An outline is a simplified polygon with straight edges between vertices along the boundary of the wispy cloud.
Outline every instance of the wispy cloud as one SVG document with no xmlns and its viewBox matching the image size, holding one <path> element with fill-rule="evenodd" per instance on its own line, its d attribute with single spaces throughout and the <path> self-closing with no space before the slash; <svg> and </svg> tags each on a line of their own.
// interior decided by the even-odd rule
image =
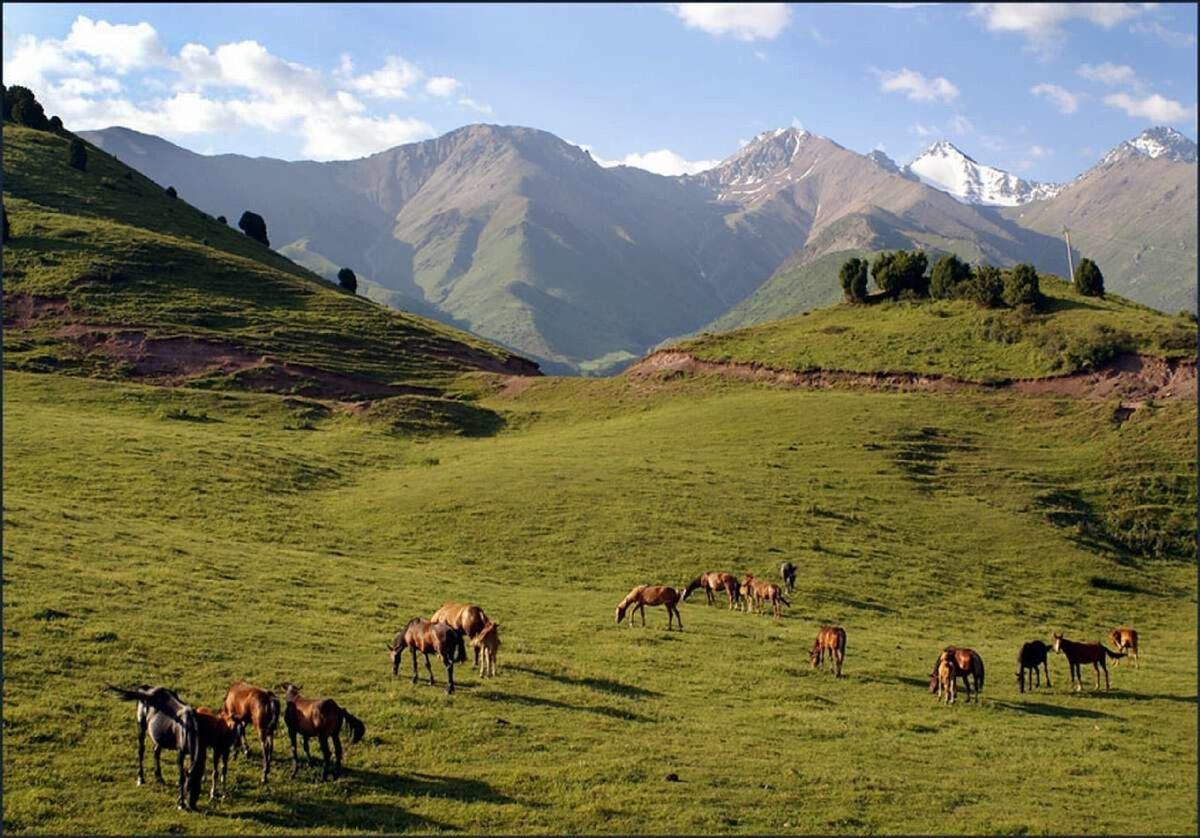
<svg viewBox="0 0 1200 838">
<path fill-rule="evenodd" d="M 493 109 L 491 105 L 479 102 L 469 97 L 463 97 L 458 100 L 458 104 L 480 113 L 489 115 L 493 113 Z"/>
<path fill-rule="evenodd" d="M 790 10 L 785 3 L 763 3 L 751 4 L 729 3 L 677 3 L 668 5 L 669 10 L 684 22 L 685 26 L 719 36 L 729 34 L 742 41 L 774 40 L 790 22 Z"/>
<path fill-rule="evenodd" d="M 1104 97 L 1105 104 L 1124 111 L 1128 116 L 1144 119 L 1159 123 L 1180 123 L 1195 118 L 1196 107 L 1188 108 L 1177 101 L 1166 98 L 1158 94 L 1153 94 L 1143 97 L 1135 97 L 1125 93 L 1117 93 Z"/>
<path fill-rule="evenodd" d="M 1145 13 L 1153 4 L 1111 3 L 978 3 L 973 6 L 971 15 L 983 20 L 987 29 L 991 31 L 1019 33 L 1026 38 L 1028 48 L 1046 59 L 1057 51 L 1066 37 L 1064 25 L 1070 21 L 1083 21 L 1108 29 Z"/>
<path fill-rule="evenodd" d="M 1130 33 L 1157 37 L 1170 46 L 1183 48 L 1195 46 L 1198 38 L 1190 33 L 1171 30 L 1164 26 L 1159 21 L 1138 21 L 1130 27 Z"/>
<path fill-rule="evenodd" d="M 959 88 L 943 76 L 929 78 L 917 71 L 905 67 L 898 70 L 874 71 L 879 78 L 880 89 L 884 92 L 895 92 L 903 94 L 912 101 L 929 102 L 950 102 L 959 95 Z"/>
<path fill-rule="evenodd" d="M 1043 97 L 1050 101 L 1061 114 L 1072 114 L 1078 110 L 1080 97 L 1060 86 L 1048 83 L 1040 83 L 1030 88 L 1030 92 L 1035 96 Z"/>
<path fill-rule="evenodd" d="M 1117 65 L 1110 62 L 1105 62 L 1099 65 L 1081 64 L 1077 70 L 1077 74 L 1082 78 L 1101 83 L 1108 86 L 1138 86 L 1139 82 L 1135 71 L 1129 65 Z"/>
</svg>

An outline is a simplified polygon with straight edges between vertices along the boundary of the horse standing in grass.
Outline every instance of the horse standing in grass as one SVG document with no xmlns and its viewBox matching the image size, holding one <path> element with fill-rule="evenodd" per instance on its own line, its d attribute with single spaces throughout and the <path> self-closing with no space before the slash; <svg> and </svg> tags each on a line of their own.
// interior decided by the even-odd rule
<svg viewBox="0 0 1200 838">
<path fill-rule="evenodd" d="M 144 762 L 145 736 L 149 732 L 153 746 L 155 781 L 164 783 L 160 762 L 161 750 L 175 750 L 178 769 L 178 809 L 183 810 L 195 810 L 203 774 L 205 753 L 195 710 L 180 700 L 174 691 L 166 687 L 142 685 L 134 689 L 128 690 L 112 686 L 107 687 L 123 701 L 137 701 L 138 755 L 137 785 L 144 785 Z M 185 758 L 190 760 L 190 770 L 185 770 Z"/>
<path fill-rule="evenodd" d="M 1072 686 L 1078 691 L 1082 690 L 1081 664 L 1091 663 L 1094 669 L 1096 684 L 1095 689 L 1099 689 L 1100 672 L 1103 668 L 1105 679 L 1105 690 L 1110 689 L 1110 685 L 1106 658 L 1118 659 L 1125 656 L 1124 653 L 1114 653 L 1099 643 L 1080 643 L 1068 640 L 1058 633 L 1053 633 L 1053 651 L 1065 654 L 1068 659 Z"/>
<path fill-rule="evenodd" d="M 688 584 L 684 589 L 681 596 L 681 600 L 686 600 L 694 590 L 701 587 L 705 591 L 708 605 L 714 604 L 714 596 L 717 591 L 725 591 L 728 597 L 729 606 L 731 610 L 740 599 L 739 585 L 736 578 L 733 574 L 722 572 L 708 572 L 702 574 Z"/>
<path fill-rule="evenodd" d="M 1028 676 L 1029 689 L 1033 690 L 1035 677 L 1040 688 L 1040 677 L 1039 665 L 1045 670 L 1047 687 L 1051 687 L 1047 658 L 1048 654 L 1053 648 L 1038 639 L 1024 644 L 1019 651 L 1017 658 L 1018 667 L 1016 676 L 1021 694 L 1025 692 L 1026 670 L 1031 670 Z"/>
<path fill-rule="evenodd" d="M 780 567 L 780 573 L 785 586 L 788 593 L 793 593 L 795 586 L 797 568 L 791 561 L 784 561 Z"/>
<path fill-rule="evenodd" d="M 477 605 L 448 602 L 430 617 L 430 622 L 443 622 L 464 633 L 466 638 L 473 641 L 484 629 L 487 624 L 491 622 L 481 608 Z M 474 665 L 479 666 L 480 649 L 475 645 Z"/>
<path fill-rule="evenodd" d="M 455 663 L 463 663 L 467 660 L 464 641 L 462 632 L 443 622 L 433 622 L 420 618 L 413 618 L 388 647 L 394 677 L 398 672 L 398 667 L 405 649 L 411 649 L 413 670 L 412 683 L 418 683 L 417 660 L 418 651 L 423 653 L 430 686 L 435 683 L 429 659 L 430 652 L 436 653 L 441 659 L 447 670 L 448 685 L 446 690 L 448 694 L 454 692 L 453 669 Z"/>
<path fill-rule="evenodd" d="M 836 677 L 841 678 L 846 642 L 846 633 L 844 629 L 838 626 L 831 626 L 827 625 L 821 627 L 809 655 L 810 665 L 814 668 L 822 666 L 825 653 L 829 654 L 834 666 Z"/>
<path fill-rule="evenodd" d="M 1131 650 L 1135 666 L 1140 667 L 1138 648 L 1138 632 L 1131 628 L 1123 627 L 1114 629 L 1109 636 L 1110 642 L 1120 652 L 1128 654 Z M 1118 665 L 1119 661 L 1114 661 L 1114 666 Z"/>
<path fill-rule="evenodd" d="M 668 615 L 668 630 L 671 630 L 673 619 L 679 621 L 679 629 L 682 630 L 682 621 L 677 605 L 680 599 L 679 593 L 673 588 L 668 586 L 651 586 L 639 585 L 632 589 L 628 595 L 617 605 L 615 612 L 615 623 L 620 624 L 624 618 L 629 605 L 633 605 L 633 611 L 630 615 L 630 625 L 633 625 L 634 615 L 640 612 L 643 628 L 645 624 L 644 609 L 646 605 L 656 606 L 661 605 L 666 608 Z"/>
<path fill-rule="evenodd" d="M 500 641 L 498 633 L 498 624 L 488 621 L 483 630 L 470 642 L 476 651 L 477 659 L 482 649 L 482 662 L 480 666 L 480 677 L 495 677 L 496 673 L 497 658 Z"/>
<path fill-rule="evenodd" d="M 205 707 L 196 708 L 196 716 L 203 747 L 212 749 L 212 783 L 210 793 L 210 800 L 215 799 L 218 780 L 218 767 L 220 767 L 220 775 L 223 792 L 227 787 L 227 770 L 229 754 L 236 746 L 238 735 L 238 725 L 224 710 L 219 713 Z"/>
<path fill-rule="evenodd" d="M 326 780 L 331 772 L 329 742 L 332 738 L 335 760 L 332 770 L 333 779 L 337 779 L 341 772 L 343 751 L 340 736 L 344 725 L 350 728 L 350 744 L 360 742 L 365 732 L 365 725 L 357 718 L 331 698 L 317 699 L 305 699 L 300 697 L 301 686 L 283 683 L 279 688 L 285 695 L 284 719 L 290 739 L 293 757 L 293 768 L 291 776 L 295 777 L 299 768 L 297 745 L 297 735 L 302 736 L 306 757 L 310 763 L 309 742 L 311 737 L 317 736 L 322 753 L 323 761 L 321 780 Z"/>
<path fill-rule="evenodd" d="M 984 683 L 984 666 L 981 656 L 972 649 L 947 646 L 939 656 L 930 676 L 930 693 L 938 693 L 940 688 L 939 669 L 944 660 L 950 660 L 954 665 L 957 677 L 962 679 L 969 703 L 974 692 L 976 704 Z"/>
<path fill-rule="evenodd" d="M 742 584 L 743 593 L 748 588 L 756 611 L 761 611 L 763 603 L 770 603 L 775 617 L 782 617 L 781 604 L 790 607 L 790 602 L 783 597 L 780 587 L 747 574 Z"/>
<path fill-rule="evenodd" d="M 230 685 L 223 702 L 222 711 L 237 724 L 237 735 L 243 755 L 250 754 L 245 735 L 246 723 L 253 724 L 258 733 L 262 752 L 262 764 L 261 783 L 265 785 L 268 781 L 270 763 L 273 758 L 273 745 L 280 715 L 280 702 L 273 692 L 250 684 L 242 679 Z"/>
</svg>

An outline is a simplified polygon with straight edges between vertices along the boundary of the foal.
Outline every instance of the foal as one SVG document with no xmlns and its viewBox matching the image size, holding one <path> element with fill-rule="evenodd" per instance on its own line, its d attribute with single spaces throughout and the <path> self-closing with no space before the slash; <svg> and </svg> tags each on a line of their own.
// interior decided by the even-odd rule
<svg viewBox="0 0 1200 838">
<path fill-rule="evenodd" d="M 954 702 L 956 698 L 956 688 L 957 670 L 952 656 L 944 653 L 940 658 L 935 671 L 938 683 L 938 690 L 939 698 L 949 704 Z"/>
<path fill-rule="evenodd" d="M 1051 687 L 1047 658 L 1048 654 L 1053 648 L 1038 639 L 1024 644 L 1019 651 L 1017 658 L 1018 667 L 1016 674 L 1021 694 L 1025 692 L 1026 670 L 1031 670 L 1028 676 L 1029 688 L 1033 690 L 1035 677 L 1040 688 L 1040 676 L 1039 665 L 1045 670 L 1047 686 Z"/>
<path fill-rule="evenodd" d="M 357 718 L 331 698 L 317 699 L 300 698 L 300 686 L 284 684 L 278 688 L 285 693 L 284 721 L 287 727 L 293 754 L 293 768 L 291 776 L 295 777 L 299 768 L 297 745 L 297 735 L 302 736 L 306 757 L 311 761 L 309 750 L 309 739 L 315 735 L 318 739 L 323 758 L 322 781 L 330 774 L 330 756 L 328 740 L 332 737 L 335 759 L 332 773 L 334 780 L 340 775 L 342 764 L 342 746 L 340 736 L 344 724 L 350 728 L 350 744 L 360 742 L 365 732 L 365 725 Z"/>
<path fill-rule="evenodd" d="M 679 629 L 682 630 L 682 621 L 677 605 L 681 597 L 674 588 L 667 586 L 651 586 L 639 585 L 632 589 L 628 595 L 617 605 L 615 612 L 615 623 L 620 624 L 624 618 L 629 605 L 633 605 L 633 612 L 630 616 L 630 626 L 632 627 L 635 614 L 640 612 L 643 626 L 645 626 L 644 609 L 646 605 L 656 606 L 661 605 L 665 607 L 668 613 L 668 630 L 671 630 L 673 619 L 679 621 Z"/>
<path fill-rule="evenodd" d="M 1132 657 L 1135 662 L 1135 666 L 1140 667 L 1140 663 L 1138 651 L 1138 635 L 1137 631 L 1131 628 L 1116 628 L 1109 635 L 1110 643 L 1116 647 L 1118 651 L 1125 653 L 1132 650 Z M 1114 662 L 1115 667 L 1118 662 Z"/>
<path fill-rule="evenodd" d="M 977 703 L 984 684 L 984 666 L 981 656 L 972 649 L 947 646 L 939 656 L 930 677 L 930 693 L 939 693 L 939 669 L 944 660 L 949 660 L 953 663 L 957 677 L 962 679 L 969 703 L 973 691 Z"/>
<path fill-rule="evenodd" d="M 218 767 L 220 767 L 220 775 L 223 792 L 227 787 L 227 770 L 229 754 L 236 746 L 238 735 L 238 724 L 222 710 L 219 714 L 206 707 L 196 708 L 196 715 L 203 748 L 211 748 L 213 760 L 210 799 L 215 799 L 218 779 Z"/>
<path fill-rule="evenodd" d="M 1082 690 L 1081 664 L 1091 663 L 1094 669 L 1096 684 L 1095 689 L 1099 689 L 1100 672 L 1103 668 L 1105 679 L 1105 690 L 1110 689 L 1106 658 L 1118 659 L 1125 656 L 1124 653 L 1115 653 L 1098 643 L 1081 643 L 1070 641 L 1058 633 L 1053 633 L 1053 649 L 1057 652 L 1064 653 L 1068 659 L 1072 686 L 1078 691 Z"/>
<path fill-rule="evenodd" d="M 821 627 L 809 655 L 810 664 L 814 669 L 823 665 L 824 654 L 828 653 L 833 663 L 837 678 L 842 677 L 842 670 L 846 641 L 846 633 L 844 629 L 838 626 L 826 626 Z"/>
<path fill-rule="evenodd" d="M 178 809 L 183 810 L 195 810 L 203 774 L 205 753 L 195 710 L 181 701 L 174 691 L 166 687 L 142 685 L 130 691 L 110 685 L 108 689 L 116 693 L 122 701 L 137 701 L 138 755 L 137 785 L 144 785 L 143 765 L 145 745 L 145 735 L 149 732 L 153 746 L 155 776 L 156 782 L 163 783 L 160 760 L 162 749 L 175 750 L 178 770 Z M 185 758 L 190 759 L 190 769 L 185 772 Z"/>
<path fill-rule="evenodd" d="M 245 736 L 246 723 L 253 724 L 259 736 L 263 760 L 261 778 L 261 783 L 265 785 L 268 781 L 270 763 L 273 757 L 273 743 L 280 715 L 280 702 L 273 692 L 250 684 L 240 679 L 230 686 L 223 701 L 222 712 L 231 718 L 237 726 L 237 733 L 243 755 L 249 755 L 249 748 Z"/>
<path fill-rule="evenodd" d="M 498 625 L 489 621 L 484 628 L 471 642 L 476 651 L 477 658 L 482 648 L 482 662 L 480 666 L 480 677 L 494 677 L 496 673 L 496 663 L 500 641 L 498 633 Z"/>
</svg>

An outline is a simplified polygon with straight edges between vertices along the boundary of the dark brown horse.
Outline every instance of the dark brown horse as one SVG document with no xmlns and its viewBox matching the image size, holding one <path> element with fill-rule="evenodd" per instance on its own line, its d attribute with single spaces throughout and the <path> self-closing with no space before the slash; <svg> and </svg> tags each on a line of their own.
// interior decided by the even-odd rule
<svg viewBox="0 0 1200 838">
<path fill-rule="evenodd" d="M 643 626 L 645 626 L 644 609 L 646 605 L 656 606 L 661 605 L 665 607 L 668 613 L 668 630 L 671 630 L 673 619 L 678 620 L 680 631 L 683 627 L 677 604 L 680 599 L 680 595 L 674 588 L 667 586 L 649 586 L 642 585 L 634 587 L 630 592 L 617 606 L 615 612 L 615 624 L 621 623 L 629 606 L 633 604 L 633 611 L 630 615 L 630 626 L 633 627 L 634 615 L 640 612 Z"/>
<path fill-rule="evenodd" d="M 1126 653 L 1132 652 L 1132 656 L 1136 667 L 1140 668 L 1140 664 L 1138 648 L 1138 632 L 1131 628 L 1123 627 L 1114 629 L 1109 636 L 1110 642 L 1119 652 Z M 1118 665 L 1119 661 L 1115 661 L 1114 666 Z"/>
<path fill-rule="evenodd" d="M 797 568 L 791 561 L 784 561 L 780 567 L 780 573 L 786 589 L 788 593 L 793 593 L 795 586 Z"/>
<path fill-rule="evenodd" d="M 824 655 L 828 653 L 834 665 L 836 677 L 842 677 L 842 667 L 844 659 L 846 640 L 846 634 L 843 628 L 836 626 L 826 626 L 821 627 L 810 652 L 809 659 L 811 666 L 815 668 L 822 666 Z"/>
<path fill-rule="evenodd" d="M 261 783 L 266 785 L 273 754 L 273 743 L 280 715 L 280 702 L 273 692 L 250 684 L 240 679 L 229 686 L 221 710 L 235 722 L 242 753 L 248 756 L 249 750 L 245 734 L 246 725 L 251 723 L 258 732 L 262 753 Z"/>
<path fill-rule="evenodd" d="M 953 662 L 957 676 L 962 679 L 968 702 L 974 692 L 976 703 L 984 684 L 984 666 L 981 656 L 972 649 L 947 646 L 939 656 L 930 675 L 930 693 L 938 693 L 940 684 L 939 679 L 939 667 L 946 659 Z"/>
<path fill-rule="evenodd" d="M 714 604 L 714 594 L 719 591 L 725 591 L 727 595 L 730 609 L 733 609 L 740 598 L 739 586 L 736 577 L 732 574 L 724 572 L 705 572 L 690 582 L 682 591 L 681 600 L 687 600 L 691 593 L 698 588 L 703 588 L 709 605 Z"/>
<path fill-rule="evenodd" d="M 178 809 L 183 810 L 195 810 L 201 784 L 203 779 L 205 751 L 195 710 L 180 700 L 174 691 L 166 687 L 142 685 L 133 689 L 124 689 L 113 686 L 107 688 L 116 693 L 122 701 L 137 701 L 138 753 L 137 785 L 144 785 L 143 768 L 145 737 L 149 732 L 153 746 L 155 777 L 157 782 L 164 783 L 160 762 L 161 750 L 176 750 L 178 773 Z M 185 759 L 190 760 L 190 768 L 185 770 Z"/>
<path fill-rule="evenodd" d="M 1018 667 L 1016 674 L 1020 692 L 1025 693 L 1026 671 L 1030 670 L 1028 677 L 1029 689 L 1033 690 L 1035 677 L 1039 688 L 1041 678 L 1039 667 L 1044 668 L 1048 687 L 1052 686 L 1048 670 L 1047 655 L 1053 648 L 1038 639 L 1024 644 L 1019 651 L 1017 658 Z"/>
<path fill-rule="evenodd" d="M 417 658 L 418 651 L 423 653 L 430 686 L 435 683 L 429 659 L 430 652 L 438 654 L 446 668 L 448 681 L 446 693 L 454 693 L 453 664 L 467 662 L 463 633 L 444 622 L 433 622 L 420 618 L 413 618 L 388 647 L 394 677 L 398 672 L 399 664 L 406 648 L 411 650 L 413 670 L 412 683 L 418 683 Z"/>
<path fill-rule="evenodd" d="M 1068 659 L 1072 685 L 1076 691 L 1082 690 L 1081 664 L 1090 663 L 1094 666 L 1096 684 L 1095 689 L 1099 689 L 1100 672 L 1103 668 L 1105 679 L 1105 690 L 1110 689 L 1110 685 L 1106 658 L 1123 658 L 1125 653 L 1114 653 L 1099 643 L 1080 643 L 1068 640 L 1058 633 L 1053 633 L 1053 650 L 1065 654 Z"/>
<path fill-rule="evenodd" d="M 303 745 L 306 757 L 310 763 L 309 742 L 313 736 L 318 738 L 323 757 L 322 782 L 331 773 L 329 742 L 332 738 L 335 760 L 332 770 L 334 780 L 340 775 L 342 764 L 342 754 L 341 733 L 344 725 L 350 729 L 350 744 L 360 742 L 365 732 L 365 725 L 357 718 L 331 698 L 317 699 L 305 699 L 300 697 L 301 686 L 283 683 L 279 688 L 285 695 L 284 719 L 290 739 L 293 756 L 293 768 L 291 776 L 295 777 L 299 768 L 297 745 L 297 735 L 303 737 Z"/>
<path fill-rule="evenodd" d="M 203 748 L 212 749 L 212 782 L 209 799 L 215 799 L 217 786 L 219 768 L 223 792 L 227 787 L 227 770 L 229 754 L 235 748 L 238 736 L 238 724 L 223 711 L 219 713 L 205 707 L 196 708 L 196 715 Z"/>
</svg>

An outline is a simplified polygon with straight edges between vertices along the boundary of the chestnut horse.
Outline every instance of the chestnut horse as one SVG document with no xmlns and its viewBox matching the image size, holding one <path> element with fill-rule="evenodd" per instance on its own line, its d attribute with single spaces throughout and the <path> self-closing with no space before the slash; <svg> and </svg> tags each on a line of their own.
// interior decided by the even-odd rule
<svg viewBox="0 0 1200 838">
<path fill-rule="evenodd" d="M 1047 660 L 1048 654 L 1053 648 L 1038 639 L 1024 644 L 1019 651 L 1017 658 L 1018 668 L 1016 674 L 1021 694 L 1025 692 L 1026 670 L 1031 670 L 1028 676 L 1029 688 L 1033 690 L 1035 677 L 1040 688 L 1040 676 L 1039 665 L 1045 670 L 1047 686 L 1051 686 Z"/>
<path fill-rule="evenodd" d="M 229 754 L 236 746 L 238 735 L 238 724 L 223 710 L 219 713 L 205 707 L 200 707 L 195 710 L 202 747 L 212 749 L 212 781 L 209 800 L 216 798 L 219 766 L 223 795 L 227 787 L 227 770 Z"/>
<path fill-rule="evenodd" d="M 729 608 L 733 609 L 735 605 L 740 599 L 739 585 L 736 578 L 733 574 L 722 572 L 706 572 L 687 584 L 682 593 L 681 600 L 687 600 L 692 591 L 702 587 L 705 591 L 708 605 L 713 605 L 715 592 L 724 590 L 728 596 Z"/>
<path fill-rule="evenodd" d="M 495 677 L 496 673 L 497 658 L 500 641 L 498 633 L 498 624 L 488 621 L 483 630 L 470 642 L 476 651 L 477 659 L 482 648 L 482 662 L 480 666 L 480 677 Z"/>
<path fill-rule="evenodd" d="M 774 616 L 782 617 L 781 604 L 790 606 L 790 602 L 783 597 L 780 587 L 747 574 L 742 584 L 743 596 L 748 588 L 755 610 L 760 611 L 763 603 L 768 601 L 771 605 Z"/>
<path fill-rule="evenodd" d="M 247 723 L 253 724 L 259 735 L 263 760 L 261 778 L 261 783 L 265 785 L 268 781 L 270 763 L 273 758 L 273 745 L 280 715 L 280 702 L 273 692 L 250 684 L 242 679 L 231 684 L 224 699 L 222 711 L 237 724 L 237 733 L 243 755 L 250 754 L 245 732 Z"/>
<path fill-rule="evenodd" d="M 293 768 L 291 776 L 295 777 L 299 768 L 297 745 L 297 735 L 302 736 L 305 754 L 310 762 L 309 741 L 311 737 L 317 737 L 322 751 L 323 763 L 321 780 L 325 780 L 330 773 L 329 738 L 333 741 L 335 761 L 332 771 L 334 780 L 340 775 L 342 764 L 342 746 L 340 736 L 344 724 L 350 728 L 350 744 L 360 742 L 365 732 L 365 725 L 357 718 L 331 698 L 317 699 L 300 698 L 301 687 L 293 684 L 282 684 L 279 688 L 285 695 L 284 719 L 290 739 L 293 756 Z"/>
<path fill-rule="evenodd" d="M 939 693 L 939 668 L 945 659 L 954 663 L 956 675 L 962 679 L 968 702 L 974 692 L 976 703 L 984 684 L 984 666 L 981 656 L 972 649 L 947 646 L 939 656 L 930 675 L 930 693 Z"/>
<path fill-rule="evenodd" d="M 682 630 L 682 620 L 676 604 L 680 601 L 680 595 L 674 588 L 667 586 L 651 586 L 639 585 L 632 589 L 628 595 L 617 605 L 615 612 L 615 623 L 620 625 L 629 606 L 633 604 L 633 612 L 630 616 L 630 626 L 633 627 L 634 615 L 640 612 L 643 626 L 645 626 L 644 609 L 646 605 L 656 606 L 660 605 L 665 606 L 668 613 L 668 630 L 671 630 L 673 619 L 678 620 L 680 630 Z"/>
<path fill-rule="evenodd" d="M 1124 653 L 1114 653 L 1099 643 L 1081 643 L 1070 641 L 1058 633 L 1053 633 L 1053 650 L 1065 654 L 1069 663 L 1072 685 L 1078 691 L 1082 690 L 1081 664 L 1091 663 L 1094 669 L 1096 682 L 1095 689 L 1099 689 L 1100 672 L 1103 668 L 1105 679 L 1105 690 L 1110 689 L 1110 685 L 1106 659 L 1125 657 Z"/>
<path fill-rule="evenodd" d="M 467 639 L 472 640 L 482 632 L 487 624 L 491 622 L 479 606 L 472 604 L 464 604 L 453 602 L 447 602 L 430 617 L 430 622 L 444 622 L 464 633 Z M 474 665 L 479 666 L 480 649 L 475 646 Z"/>
<path fill-rule="evenodd" d="M 446 668 L 448 680 L 447 693 L 454 692 L 453 669 L 455 662 L 463 663 L 467 660 L 464 641 L 462 632 L 444 622 L 433 622 L 420 618 L 413 618 L 388 647 L 394 677 L 397 673 L 404 649 L 411 649 L 413 670 L 412 683 L 418 683 L 417 662 L 418 650 L 423 653 L 430 686 L 435 683 L 429 659 L 430 651 L 438 654 Z"/>
<path fill-rule="evenodd" d="M 1138 632 L 1131 628 L 1124 627 L 1115 629 L 1109 634 L 1110 643 L 1116 647 L 1119 652 L 1126 653 L 1130 651 L 1136 667 L 1140 668 L 1138 648 Z M 1115 661 L 1114 666 L 1118 665 L 1119 661 Z"/>
<path fill-rule="evenodd" d="M 952 656 L 944 654 L 939 659 L 935 672 L 937 678 L 939 699 L 943 699 L 947 704 L 954 703 L 956 696 L 956 690 L 957 670 Z"/>
<path fill-rule="evenodd" d="M 846 633 L 844 629 L 838 626 L 831 626 L 827 625 L 821 627 L 809 655 L 810 664 L 814 669 L 823 665 L 824 657 L 827 651 L 834 665 L 836 677 L 841 678 L 846 642 Z"/>
</svg>

